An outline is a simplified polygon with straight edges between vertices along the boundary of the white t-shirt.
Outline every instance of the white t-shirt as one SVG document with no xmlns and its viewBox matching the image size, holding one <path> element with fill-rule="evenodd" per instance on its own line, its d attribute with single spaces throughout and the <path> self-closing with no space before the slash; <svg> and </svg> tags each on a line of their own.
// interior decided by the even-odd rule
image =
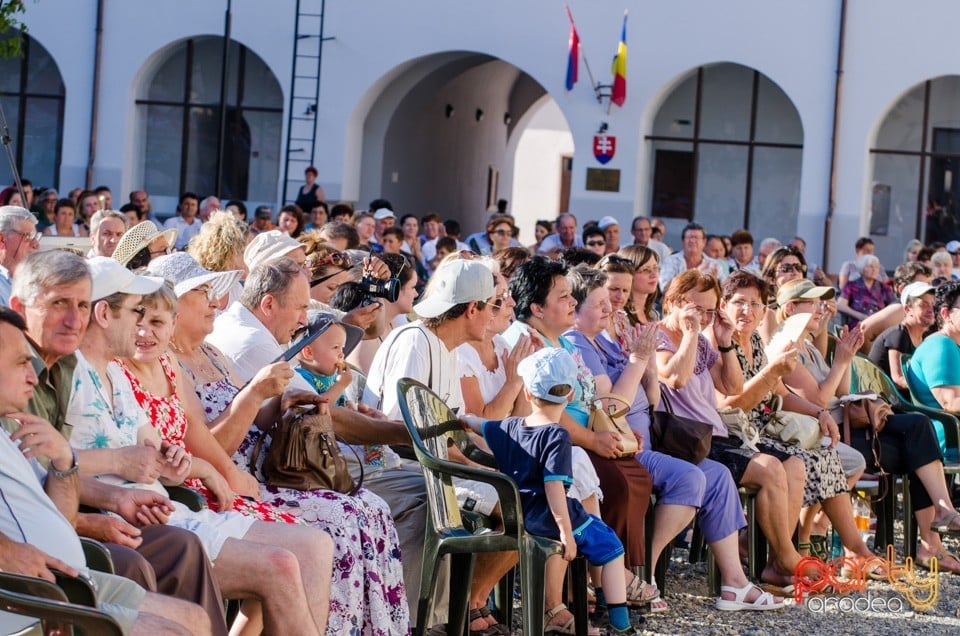
<svg viewBox="0 0 960 636">
<path fill-rule="evenodd" d="M 498 334 L 493 339 L 496 356 L 498 361 L 497 368 L 492 371 L 488 370 L 481 360 L 477 351 L 470 343 L 464 343 L 456 349 L 461 378 L 476 377 L 482 398 L 485 403 L 491 402 L 503 387 L 506 381 L 506 375 L 502 360 L 505 355 L 509 354 L 510 348 L 505 339 Z"/>
<path fill-rule="evenodd" d="M 457 413 L 463 413 L 463 404 L 456 350 L 448 350 L 441 340 L 418 320 L 391 332 L 380 346 L 372 362 L 363 398 L 363 403 L 380 410 L 390 419 L 401 420 L 396 388 L 397 380 L 406 377 L 414 378 L 426 385 Z"/>
</svg>

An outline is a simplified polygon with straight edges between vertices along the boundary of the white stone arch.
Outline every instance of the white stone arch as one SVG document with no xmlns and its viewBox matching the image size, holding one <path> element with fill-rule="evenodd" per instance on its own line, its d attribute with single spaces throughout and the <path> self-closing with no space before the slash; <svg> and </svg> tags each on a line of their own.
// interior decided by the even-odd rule
<svg viewBox="0 0 960 636">
<path fill-rule="evenodd" d="M 249 167 L 251 174 L 256 170 L 257 187 L 245 197 L 230 197 L 244 199 L 250 204 L 273 203 L 280 186 L 286 123 L 286 101 L 285 86 L 264 55 L 248 42 L 231 37 L 231 44 L 244 51 L 249 64 L 254 63 L 262 72 L 256 75 L 262 83 L 256 95 L 268 95 L 264 99 L 269 101 L 273 120 L 269 126 L 247 121 L 245 112 L 243 123 L 254 140 L 264 135 L 271 138 L 262 145 L 270 149 L 263 155 L 270 158 L 263 166 Z M 132 168 L 130 182 L 144 185 L 144 164 L 148 118 L 138 101 L 145 99 L 156 76 L 189 41 L 209 43 L 214 42 L 218 50 L 222 49 L 223 33 L 196 32 L 179 37 L 145 55 L 130 84 L 129 99 L 132 114 L 127 146 L 128 165 Z M 162 205 L 163 209 L 176 209 L 176 196 L 151 193 L 151 197 Z M 251 104 L 251 93 L 244 92 L 244 104 Z M 236 86 L 237 78 L 231 76 L 228 81 L 231 87 Z M 200 196 L 215 193 L 203 191 Z M 232 64 L 236 63 L 235 55 L 231 59 Z M 255 140 L 250 143 L 261 144 Z"/>
<path fill-rule="evenodd" d="M 425 102 L 430 95 L 424 95 L 425 85 L 448 90 L 465 76 L 470 74 L 488 80 L 489 99 L 486 104 L 465 102 L 455 106 L 453 118 L 474 118 L 477 107 L 484 111 L 484 120 L 475 124 L 495 128 L 491 134 L 497 135 L 497 148 L 491 153 L 497 157 L 500 179 L 499 197 L 509 199 L 512 185 L 513 158 L 518 140 L 541 100 L 548 94 L 542 83 L 509 60 L 474 51 L 457 50 L 432 53 L 402 62 L 382 75 L 370 85 L 357 102 L 348 119 L 344 148 L 342 198 L 355 201 L 361 207 L 378 194 L 377 180 L 400 170 L 389 170 L 384 165 L 385 158 L 389 159 L 392 149 L 385 146 L 392 125 L 414 98 Z M 441 214 L 460 218 L 465 231 L 478 229 L 485 211 L 472 204 L 469 210 L 438 210 Z M 444 124 L 441 105 L 440 115 L 434 123 L 438 126 Z M 403 212 L 425 213 L 426 209 L 407 209 Z M 479 176 L 475 173 L 469 176 L 474 184 Z M 430 112 L 437 116 L 436 104 Z"/>
<path fill-rule="evenodd" d="M 880 108 L 869 129 L 865 151 L 867 156 L 863 188 L 863 204 L 859 221 L 860 234 L 872 238 L 881 261 L 889 266 L 902 261 L 906 242 L 915 237 L 926 242 L 946 242 L 960 237 L 960 148 L 960 74 L 941 74 L 924 79 L 895 94 Z M 928 208 L 938 208 L 930 215 Z"/>
<path fill-rule="evenodd" d="M 698 75 L 703 68 L 703 84 L 699 108 L 700 128 L 694 164 L 693 220 L 705 225 L 709 232 L 726 234 L 747 224 L 758 241 L 767 235 L 786 240 L 793 236 L 799 211 L 800 183 L 804 127 L 797 104 L 778 82 L 756 67 L 734 61 L 719 60 L 686 69 L 663 84 L 649 100 L 641 117 L 637 188 L 638 207 L 641 214 L 656 215 L 653 201 L 657 149 L 674 150 L 679 153 L 694 152 L 693 130 L 696 126 L 697 108 L 696 87 Z M 664 131 L 663 114 L 680 95 L 689 106 L 689 114 L 672 120 L 673 131 Z M 726 101 L 736 104 L 737 122 L 724 122 L 717 114 L 729 111 L 715 106 Z M 738 84 L 724 97 L 718 92 L 723 72 L 736 76 Z M 675 242 L 686 219 L 667 218 L 668 233 Z M 781 164 L 780 168 L 765 173 L 766 162 L 758 165 L 758 153 Z M 709 160 L 732 174 L 719 172 L 710 179 Z M 708 198 L 713 202 L 719 201 L 715 208 L 705 205 L 707 198 L 705 187 L 718 189 Z M 752 121 L 754 85 L 757 91 L 756 119 Z M 726 192 L 719 192 L 719 184 L 730 184 Z M 704 97 L 709 91 L 715 93 L 709 100 Z M 745 215 L 749 199 L 749 220 Z M 752 164 L 749 159 L 751 148 L 754 156 Z M 765 193 L 764 184 L 770 184 Z"/>
</svg>

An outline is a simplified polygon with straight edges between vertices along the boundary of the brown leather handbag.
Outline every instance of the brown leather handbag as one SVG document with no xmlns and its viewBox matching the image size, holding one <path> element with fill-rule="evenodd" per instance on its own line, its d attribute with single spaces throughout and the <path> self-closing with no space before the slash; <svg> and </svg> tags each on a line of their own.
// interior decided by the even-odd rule
<svg viewBox="0 0 960 636">
<path fill-rule="evenodd" d="M 607 394 L 597 395 L 591 406 L 587 429 L 596 432 L 614 432 L 618 434 L 623 448 L 619 457 L 632 457 L 637 455 L 640 451 L 638 440 L 626 420 L 626 416 L 631 405 L 629 401 L 622 395 L 611 393 Z M 620 401 L 624 406 L 619 409 L 612 405 L 607 408 L 603 408 L 603 399 Z"/>
<path fill-rule="evenodd" d="M 852 430 L 868 430 L 870 436 L 875 438 L 884 428 L 888 417 L 893 414 L 891 407 L 883 399 L 875 397 L 866 397 L 847 401 L 842 404 L 842 414 L 840 420 L 842 427 L 841 433 L 843 442 L 850 444 Z"/>
<path fill-rule="evenodd" d="M 266 485 L 303 491 L 314 490 L 330 490 L 353 496 L 361 488 L 362 478 L 355 484 L 334 435 L 331 417 L 325 403 L 321 404 L 317 412 L 292 409 L 287 411 L 279 424 L 258 440 L 251 457 L 250 466 L 251 472 L 255 470 L 266 436 L 272 438 L 260 469 Z"/>
</svg>

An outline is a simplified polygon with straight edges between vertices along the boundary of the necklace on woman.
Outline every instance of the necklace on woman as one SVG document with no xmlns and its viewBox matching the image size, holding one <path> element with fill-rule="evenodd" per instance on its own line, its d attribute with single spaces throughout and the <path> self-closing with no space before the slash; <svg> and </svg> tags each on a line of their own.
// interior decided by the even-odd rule
<svg viewBox="0 0 960 636">
<path fill-rule="evenodd" d="M 188 354 L 184 348 L 179 345 L 172 339 L 169 347 L 177 354 L 179 360 L 188 366 L 193 374 L 207 380 L 212 381 L 219 379 L 220 375 L 218 371 L 207 354 L 203 351 L 202 347 L 198 347 Z"/>
</svg>

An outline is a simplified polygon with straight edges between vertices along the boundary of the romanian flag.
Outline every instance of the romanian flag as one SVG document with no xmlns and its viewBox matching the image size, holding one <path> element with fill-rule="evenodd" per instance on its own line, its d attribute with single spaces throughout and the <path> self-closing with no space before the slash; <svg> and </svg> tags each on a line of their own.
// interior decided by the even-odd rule
<svg viewBox="0 0 960 636">
<path fill-rule="evenodd" d="M 570 22 L 571 27 L 568 47 L 569 47 L 567 64 L 566 79 L 565 85 L 567 91 L 572 90 L 575 84 L 578 80 L 578 63 L 580 52 L 580 40 L 568 5 L 566 8 Z"/>
<path fill-rule="evenodd" d="M 623 21 L 622 32 L 617 51 L 612 63 L 613 83 L 611 98 L 611 102 L 622 107 L 626 98 L 627 53 L 626 36 L 627 15 L 625 11 Z"/>
</svg>

